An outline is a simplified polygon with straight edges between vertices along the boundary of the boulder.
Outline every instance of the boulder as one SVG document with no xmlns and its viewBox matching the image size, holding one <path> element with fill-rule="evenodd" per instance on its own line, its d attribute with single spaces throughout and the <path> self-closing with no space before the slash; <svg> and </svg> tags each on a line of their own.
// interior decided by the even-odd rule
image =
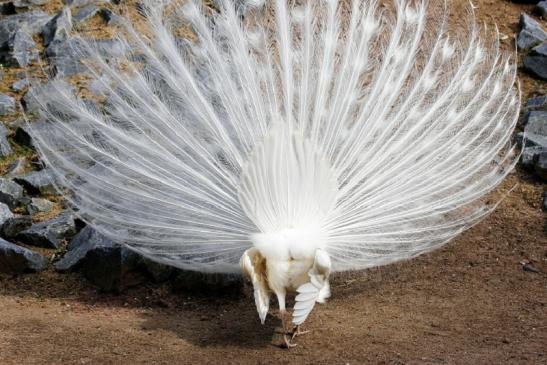
<svg viewBox="0 0 547 365">
<path fill-rule="evenodd" d="M 543 0 L 545 1 L 540 1 L 536 6 L 534 10 L 538 14 L 544 19 L 547 19 L 547 1 Z"/>
<path fill-rule="evenodd" d="M 63 41 L 69 38 L 70 33 L 72 29 L 72 19 L 70 7 L 66 7 L 52 18 L 49 22 L 44 25 L 42 32 L 42 36 L 46 47 L 50 45 L 54 41 Z"/>
<path fill-rule="evenodd" d="M 536 47 L 524 58 L 523 63 L 525 69 L 537 77 L 543 80 L 547 80 L 547 42 Z"/>
<path fill-rule="evenodd" d="M 79 38 L 71 38 L 65 41 L 56 40 L 51 43 L 46 50 L 46 54 L 54 68 L 54 70 L 57 75 L 70 76 L 72 75 L 86 72 L 87 68 L 75 54 L 73 49 L 78 49 L 81 41 Z"/>
<path fill-rule="evenodd" d="M 15 217 L 9 218 L 5 221 L 1 227 L 0 234 L 3 238 L 8 239 L 13 239 L 21 232 L 31 227 L 32 225 L 32 219 L 28 216 L 13 216 Z"/>
<path fill-rule="evenodd" d="M 117 292 L 126 287 L 135 285 L 143 282 L 146 278 L 139 269 L 142 261 L 139 256 L 130 250 L 119 244 L 114 242 L 89 226 L 85 226 L 71 241 L 66 254 L 55 266 L 58 271 L 73 271 L 77 269 L 81 270 L 87 279 L 104 291 L 113 292 Z"/>
<path fill-rule="evenodd" d="M 31 215 L 42 212 L 46 212 L 50 210 L 54 207 L 54 203 L 46 199 L 38 198 L 32 198 L 30 204 L 28 204 L 27 209 L 28 213 Z"/>
<path fill-rule="evenodd" d="M 2 227 L 8 219 L 13 218 L 13 214 L 7 205 L 3 203 L 0 203 L 0 227 Z"/>
<path fill-rule="evenodd" d="M 100 12 L 102 10 L 94 4 L 90 4 L 78 10 L 74 16 L 73 19 L 75 23 L 79 23 L 84 22 L 90 19 Z"/>
<path fill-rule="evenodd" d="M 520 31 L 517 38 L 517 45 L 518 49 L 523 50 L 529 49 L 541 43 L 547 39 L 547 32 L 544 31 L 538 22 L 525 13 L 522 13 L 520 19 Z"/>
<path fill-rule="evenodd" d="M 525 126 L 535 126 L 532 128 L 537 128 L 542 125 L 547 126 L 547 111 L 538 110 L 534 110 L 526 114 L 523 122 Z M 544 132 L 547 132 L 547 127 L 546 127 Z"/>
<path fill-rule="evenodd" d="M 24 27 L 32 34 L 39 32 L 42 28 L 52 17 L 47 13 L 40 11 L 28 12 L 11 15 L 0 19 L 0 45 L 2 45 L 10 39 L 16 32 L 18 30 Z"/>
<path fill-rule="evenodd" d="M 12 2 L 8 2 L 6 3 L 1 3 L 0 6 L 0 14 L 5 15 L 11 15 L 16 13 L 16 9 Z"/>
<path fill-rule="evenodd" d="M 12 0 L 13 5 L 17 8 L 26 8 L 38 5 L 42 5 L 46 4 L 48 0 Z"/>
<path fill-rule="evenodd" d="M 8 129 L 7 129 L 3 123 L 0 123 L 0 157 L 5 157 L 11 155 L 13 152 L 10 144 L 7 138 L 9 133 Z"/>
<path fill-rule="evenodd" d="M 110 25 L 122 23 L 121 22 L 120 16 L 108 9 L 102 9 L 101 11 L 101 15 L 106 24 Z"/>
<path fill-rule="evenodd" d="M 77 8 L 95 4 L 102 4 L 110 2 L 107 0 L 65 0 L 65 5 L 70 5 Z"/>
<path fill-rule="evenodd" d="M 43 170 L 30 172 L 26 174 L 21 175 L 14 178 L 14 181 L 23 186 L 28 193 L 32 195 L 53 193 L 55 191 L 53 183 L 53 178 L 49 170 L 45 169 Z"/>
<path fill-rule="evenodd" d="M 210 292 L 212 291 L 230 293 L 238 292 L 242 290 L 244 282 L 242 276 L 238 274 L 205 273 L 185 270 L 181 270 L 180 269 L 173 283 L 174 290 L 204 292 Z"/>
<path fill-rule="evenodd" d="M 254 11 L 263 7 L 265 3 L 265 0 L 233 0 L 234 6 L 238 14 L 243 17 Z M 212 4 L 216 9 L 220 9 L 222 4 L 222 0 L 212 0 Z"/>
<path fill-rule="evenodd" d="M 14 244 L 0 238 L 0 272 L 9 273 L 19 273 L 31 271 L 39 271 L 45 269 L 47 265 L 47 259 L 41 255 L 26 248 Z"/>
<path fill-rule="evenodd" d="M 538 159 L 540 153 L 547 151 L 547 147 L 535 146 L 531 147 L 525 147 L 522 152 L 521 157 L 521 163 L 524 167 L 531 168 L 533 169 Z"/>
<path fill-rule="evenodd" d="M 545 181 L 547 181 L 547 151 L 543 151 L 537 155 L 537 161 L 535 164 L 535 171 L 538 176 Z"/>
<path fill-rule="evenodd" d="M 517 136 L 517 140 L 520 143 L 524 142 L 524 147 L 535 147 L 533 146 L 546 147 L 547 149 L 547 113 L 540 111 L 532 111 L 526 116 L 525 120 L 525 124 L 524 133 L 519 133 Z M 525 139 L 523 142 L 523 137 Z"/>
<path fill-rule="evenodd" d="M 6 94 L 2 93 L 0 93 L 0 116 L 3 116 L 15 113 L 16 109 L 16 103 L 14 98 Z"/>
<path fill-rule="evenodd" d="M 58 248 L 62 245 L 62 240 L 71 236 L 76 233 L 76 227 L 73 215 L 69 213 L 64 213 L 59 216 L 51 220 L 35 224 L 29 228 L 21 232 L 17 235 L 17 239 L 26 244 L 40 247 L 51 248 Z"/>
<path fill-rule="evenodd" d="M 32 139 L 30 135 L 27 130 L 27 126 L 23 124 L 16 128 L 14 136 L 13 139 L 18 145 L 33 149 L 35 148 L 32 142 Z"/>
<path fill-rule="evenodd" d="M 15 82 L 11 85 L 11 89 L 16 92 L 21 92 L 23 91 L 29 86 L 30 82 L 28 78 L 24 78 Z"/>
<path fill-rule="evenodd" d="M 532 134 L 541 135 L 539 136 L 547 137 L 547 112 L 539 111 L 534 111 L 529 113 L 529 114 L 525 121 L 525 132 L 527 135 Z"/>
<path fill-rule="evenodd" d="M 4 176 L 7 178 L 9 178 L 13 177 L 17 175 L 21 175 L 24 171 L 27 164 L 27 159 L 24 157 L 20 157 L 10 163 Z"/>
<path fill-rule="evenodd" d="M 9 179 L 4 178 L 0 178 L 0 202 L 8 205 L 12 209 L 18 206 L 18 199 L 23 196 L 23 189 L 21 186 Z"/>
<path fill-rule="evenodd" d="M 59 75 L 69 76 L 80 73 L 86 73 L 87 67 L 80 61 L 87 56 L 80 54 L 75 50 L 84 50 L 85 47 L 82 46 L 82 39 L 78 38 L 70 38 L 64 41 L 53 41 L 46 50 L 46 54 L 50 60 L 51 64 L 55 67 L 55 72 Z M 129 50 L 121 40 L 115 38 L 113 39 L 104 39 L 94 41 L 94 45 L 101 56 L 108 60 L 118 58 L 126 54 Z"/>
<path fill-rule="evenodd" d="M 525 113 L 526 112 L 535 111 L 547 111 L 547 95 L 542 95 L 544 96 L 539 96 L 528 99 L 524 108 Z"/>
<path fill-rule="evenodd" d="M 0 48 L 0 62 L 9 65 L 24 67 L 28 66 L 31 63 L 39 59 L 39 53 L 37 44 L 33 39 L 30 30 L 25 26 L 16 31 Z"/>
</svg>

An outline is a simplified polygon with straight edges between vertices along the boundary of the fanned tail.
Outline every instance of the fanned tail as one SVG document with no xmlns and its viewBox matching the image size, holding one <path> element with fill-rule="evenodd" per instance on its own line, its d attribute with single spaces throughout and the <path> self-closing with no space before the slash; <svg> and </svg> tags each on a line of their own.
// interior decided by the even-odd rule
<svg viewBox="0 0 547 365">
<path fill-rule="evenodd" d="M 499 50 L 499 43 L 481 40 L 481 32 L 472 21 L 466 35 L 449 36 L 446 17 L 428 17 L 425 1 L 395 0 L 391 9 L 384 9 L 374 0 L 354 0 L 350 5 L 332 0 L 306 2 L 290 7 L 285 0 L 270 1 L 263 12 L 256 8 L 242 19 L 230 0 L 220 0 L 218 10 L 206 14 L 195 1 L 172 7 L 155 6 L 147 11 L 148 31 L 143 35 L 127 24 L 119 41 L 127 48 L 126 56 L 107 59 L 91 41 L 73 42 L 76 51 L 89 62 L 91 79 L 102 87 L 99 104 L 82 100 L 68 84 L 58 79 L 33 90 L 44 122 L 29 124 L 38 150 L 55 175 L 58 186 L 84 218 L 99 231 L 156 260 L 184 268 L 224 272 L 236 271 L 241 254 L 251 246 L 250 235 L 298 222 L 320 221 L 334 270 L 366 268 L 409 258 L 439 247 L 481 219 L 493 208 L 482 200 L 510 172 L 517 158 L 509 139 L 517 121 L 520 100 L 515 86 L 516 68 L 513 61 Z M 177 27 L 181 18 L 191 27 L 192 41 L 177 37 Z M 273 166 L 282 162 L 281 155 L 288 159 L 287 165 Z M 282 150 L 278 137 L 288 142 Z M 272 132 L 278 124 L 283 133 Z"/>
</svg>

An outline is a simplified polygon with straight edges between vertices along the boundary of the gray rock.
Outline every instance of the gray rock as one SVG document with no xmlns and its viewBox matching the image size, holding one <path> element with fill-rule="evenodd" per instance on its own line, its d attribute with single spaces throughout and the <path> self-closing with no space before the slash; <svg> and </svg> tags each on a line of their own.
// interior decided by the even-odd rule
<svg viewBox="0 0 547 365">
<path fill-rule="evenodd" d="M 547 151 L 547 147 L 535 146 L 533 147 L 525 147 L 522 152 L 521 157 L 521 163 L 524 167 L 533 168 L 536 163 L 540 153 Z"/>
<path fill-rule="evenodd" d="M 56 263 L 55 267 L 59 271 L 73 271 L 80 268 L 85 277 L 104 291 L 119 291 L 126 287 L 134 285 L 143 282 L 146 278 L 139 270 L 142 260 L 138 255 L 121 245 L 112 241 L 89 226 L 86 226 L 72 239 L 69 245 L 68 251 L 62 259 Z"/>
<path fill-rule="evenodd" d="M 241 275 L 235 274 L 204 273 L 192 271 L 180 270 L 173 283 L 174 290 L 206 292 L 216 291 L 221 292 L 236 292 L 241 290 L 243 285 L 243 279 Z"/>
<path fill-rule="evenodd" d="M 547 1 L 541 1 L 536 5 L 535 10 L 535 12 L 539 14 L 542 18 L 547 19 Z"/>
<path fill-rule="evenodd" d="M 12 2 L 6 2 L 8 3 L 4 3 L 0 4 L 0 14 L 5 15 L 11 15 L 16 13 L 16 9 Z"/>
<path fill-rule="evenodd" d="M 8 166 L 6 173 L 3 177 L 10 178 L 11 178 L 24 172 L 27 162 L 26 158 L 24 157 L 19 157 Z"/>
<path fill-rule="evenodd" d="M 0 202 L 7 204 L 12 209 L 16 207 L 18 199 L 23 196 L 23 188 L 19 185 L 11 180 L 10 179 L 0 178 Z"/>
<path fill-rule="evenodd" d="M 233 0 L 234 6 L 238 14 L 243 17 L 256 10 L 263 8 L 264 4 L 265 4 L 265 0 Z M 222 0 L 213 0 L 212 2 L 213 6 L 217 9 L 222 9 Z"/>
<path fill-rule="evenodd" d="M 56 74 L 67 76 L 85 72 L 89 69 L 81 62 L 83 56 L 74 50 L 83 50 L 82 39 L 78 38 L 71 38 L 65 41 L 53 41 L 45 52 L 55 69 Z M 115 59 L 126 54 L 129 50 L 122 41 L 115 39 L 108 39 L 104 40 L 98 40 L 94 42 L 100 55 L 106 59 Z"/>
<path fill-rule="evenodd" d="M 117 24 L 121 24 L 122 22 L 121 17 L 108 9 L 102 9 L 101 11 L 101 15 L 106 24 L 110 25 Z"/>
<path fill-rule="evenodd" d="M 523 63 L 525 69 L 540 79 L 547 80 L 547 43 L 545 43 L 536 47 L 524 58 Z"/>
<path fill-rule="evenodd" d="M 47 259 L 41 255 L 26 248 L 13 244 L 0 238 L 0 272 L 9 273 L 20 273 L 30 271 L 39 271 L 45 269 L 47 265 Z"/>
<path fill-rule="evenodd" d="M 39 32 L 42 28 L 52 17 L 47 13 L 40 11 L 28 12 L 11 15 L 0 20 L 0 45 L 2 45 L 10 39 L 14 35 L 16 31 L 24 27 L 32 34 Z"/>
<path fill-rule="evenodd" d="M 21 92 L 23 91 L 29 86 L 30 82 L 28 78 L 24 78 L 13 83 L 11 87 L 12 90 L 16 92 Z"/>
<path fill-rule="evenodd" d="M 541 271 L 529 263 L 527 263 L 523 265 L 523 270 L 529 272 L 536 273 L 540 273 Z"/>
<path fill-rule="evenodd" d="M 9 133 L 8 129 L 7 129 L 3 123 L 0 123 L 0 157 L 5 157 L 12 154 L 13 152 L 7 137 Z"/>
<path fill-rule="evenodd" d="M 86 72 L 87 68 L 75 54 L 74 49 L 79 49 L 81 41 L 79 38 L 71 38 L 65 41 L 56 40 L 51 43 L 46 50 L 46 54 L 54 68 L 54 70 L 57 75 L 70 76 L 72 75 Z"/>
<path fill-rule="evenodd" d="M 526 120 L 525 129 L 524 128 L 526 134 L 534 134 L 542 136 L 547 138 L 547 112 L 538 111 L 531 112 Z"/>
<path fill-rule="evenodd" d="M 33 215 L 40 212 L 46 212 L 50 210 L 54 207 L 54 203 L 46 199 L 38 198 L 32 198 L 31 203 L 27 206 L 27 210 L 30 215 Z"/>
<path fill-rule="evenodd" d="M 547 111 L 547 95 L 542 95 L 544 96 L 540 96 L 528 99 L 524 108 L 525 113 L 526 112 L 535 111 Z"/>
<path fill-rule="evenodd" d="M 7 205 L 3 203 L 0 203 L 0 227 L 3 226 L 3 225 L 8 219 L 13 218 L 13 214 Z"/>
<path fill-rule="evenodd" d="M 3 116 L 15 113 L 16 109 L 16 103 L 14 98 L 8 95 L 1 93 L 0 94 L 0 116 Z"/>
<path fill-rule="evenodd" d="M 72 18 L 70 8 L 66 7 L 56 15 L 45 25 L 43 29 L 42 34 L 44 40 L 44 44 L 46 47 L 55 40 L 58 41 L 63 41 L 69 38 L 70 33 L 72 29 Z"/>
<path fill-rule="evenodd" d="M 39 114 L 40 108 L 39 104 L 34 97 L 34 91 L 40 89 L 40 87 L 37 87 L 33 85 L 31 86 L 30 86 L 25 94 L 21 100 L 21 103 L 24 111 L 28 114 L 33 117 L 37 117 Z"/>
<path fill-rule="evenodd" d="M 30 135 L 27 130 L 28 126 L 25 124 L 21 124 L 23 125 L 18 126 L 15 132 L 13 139 L 18 145 L 33 149 L 35 148 L 33 144 L 32 139 Z"/>
<path fill-rule="evenodd" d="M 516 138 L 517 143 L 521 146 L 527 147 L 531 147 L 540 146 L 540 147 L 547 146 L 547 138 L 543 136 L 532 134 L 526 134 L 526 135 L 522 132 L 518 132 Z"/>
<path fill-rule="evenodd" d="M 17 239 L 26 244 L 42 247 L 51 248 L 58 248 L 62 245 L 62 240 L 72 235 L 76 232 L 76 227 L 73 215 L 69 213 L 64 213 L 54 219 L 36 224 L 21 232 L 17 235 Z"/>
<path fill-rule="evenodd" d="M 96 42 L 97 48 L 100 54 L 106 58 L 113 58 L 120 57 L 126 55 L 129 50 L 126 44 L 119 39 L 113 38 L 115 39 L 106 39 L 100 40 Z"/>
<path fill-rule="evenodd" d="M 47 0 L 12 0 L 13 5 L 18 8 L 27 7 L 31 7 L 37 5 L 43 5 L 47 3 Z"/>
<path fill-rule="evenodd" d="M 113 248 L 117 245 L 112 241 L 89 226 L 85 226 L 78 234 L 73 237 L 68 246 L 68 250 L 64 257 L 55 264 L 55 268 L 60 271 L 71 271 L 77 269 L 90 251 L 97 249 L 109 249 Z"/>
<path fill-rule="evenodd" d="M 532 147 L 536 146 L 543 147 L 547 148 L 547 113 L 540 111 L 532 111 L 525 119 L 525 123 L 524 133 L 517 134 L 517 140 L 521 145 L 524 136 L 526 138 L 524 147 Z"/>
<path fill-rule="evenodd" d="M 26 196 L 23 196 L 17 200 L 19 206 L 24 206 L 25 208 L 26 209 L 28 205 L 32 202 L 32 199 L 30 197 Z"/>
<path fill-rule="evenodd" d="M 521 29 L 517 38 L 517 45 L 518 49 L 522 50 L 529 49 L 546 40 L 547 40 L 547 32 L 544 31 L 538 22 L 526 14 L 522 12 L 520 19 L 520 29 Z"/>
<path fill-rule="evenodd" d="M 34 171 L 20 176 L 14 177 L 14 181 L 21 185 L 31 194 L 44 194 L 51 193 L 55 192 L 52 175 L 49 170 L 46 169 L 38 171 Z"/>
<path fill-rule="evenodd" d="M 0 47 L 0 62 L 5 63 L 3 64 L 25 67 L 29 64 L 39 59 L 39 54 L 38 47 L 26 25 L 25 27 L 18 29 L 12 37 Z"/>
<path fill-rule="evenodd" d="M 0 231 L 2 237 L 8 239 L 12 239 L 16 237 L 19 233 L 31 227 L 32 225 L 32 219 L 28 216 L 13 216 L 15 217 L 8 218 L 3 224 Z"/>
<path fill-rule="evenodd" d="M 146 270 L 156 283 L 167 281 L 170 278 L 177 274 L 180 270 L 174 267 L 159 263 L 143 257 L 143 263 L 146 269 Z"/>
<path fill-rule="evenodd" d="M 537 157 L 537 161 L 535 164 L 535 171 L 537 175 L 545 181 L 547 181 L 547 151 L 542 151 Z"/>
<path fill-rule="evenodd" d="M 77 8 L 79 7 L 83 7 L 94 4 L 102 4 L 110 2 L 107 0 L 66 0 L 63 2 L 67 5 L 70 5 Z"/>
<path fill-rule="evenodd" d="M 91 4 L 84 7 L 77 11 L 73 18 L 74 22 L 78 23 L 87 21 L 88 20 L 95 16 L 96 14 L 100 12 L 100 8 L 99 8 L 95 5 Z"/>
<path fill-rule="evenodd" d="M 537 129 L 539 125 L 540 126 L 546 126 L 544 131 L 542 132 L 547 132 L 547 111 L 531 111 L 525 116 L 524 121 L 524 125 L 526 126 L 530 125 L 532 127 Z"/>
</svg>

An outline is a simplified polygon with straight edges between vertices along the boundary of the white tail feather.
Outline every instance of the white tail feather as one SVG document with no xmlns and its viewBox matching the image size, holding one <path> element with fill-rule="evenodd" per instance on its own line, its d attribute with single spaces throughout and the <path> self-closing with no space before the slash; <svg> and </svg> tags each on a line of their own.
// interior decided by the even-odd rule
<svg viewBox="0 0 547 365">
<path fill-rule="evenodd" d="M 229 0 L 221 0 L 219 11 L 207 16 L 193 0 L 170 16 L 186 18 L 198 41 L 183 41 L 174 36 L 161 6 L 148 13 L 151 40 L 128 26 L 126 44 L 130 52 L 116 62 L 106 62 L 91 42 L 82 40 L 74 45 L 92 63 L 92 78 L 103 86 L 106 101 L 95 108 L 75 97 L 69 85 L 57 79 L 33 92 L 45 124 L 30 124 L 38 150 L 55 174 L 58 186 L 86 221 L 105 234 L 158 261 L 185 268 L 222 272 L 236 271 L 242 252 L 251 246 L 250 235 L 311 223 L 320 225 L 327 238 L 325 246 L 336 270 L 364 268 L 409 258 L 437 248 L 477 222 L 491 210 L 480 199 L 499 184 L 517 162 L 509 139 L 517 121 L 519 98 L 515 85 L 516 67 L 494 42 L 481 40 L 479 31 L 473 22 L 465 37 L 448 35 L 446 19 L 428 17 L 425 1 L 396 0 L 394 13 L 383 11 L 375 0 L 353 0 L 348 22 L 343 22 L 337 1 L 304 1 L 302 7 L 289 9 L 285 0 L 273 0 L 277 29 L 273 28 L 259 8 L 244 22 Z M 280 123 L 282 132 L 271 132 Z M 272 162 L 281 166 L 261 166 Z"/>
</svg>

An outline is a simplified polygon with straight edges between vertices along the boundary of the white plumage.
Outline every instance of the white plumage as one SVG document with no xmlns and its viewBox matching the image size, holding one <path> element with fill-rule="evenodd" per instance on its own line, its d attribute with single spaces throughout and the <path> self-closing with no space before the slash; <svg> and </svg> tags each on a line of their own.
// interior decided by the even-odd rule
<svg viewBox="0 0 547 365">
<path fill-rule="evenodd" d="M 328 276 L 331 271 L 362 269 L 411 258 L 441 246 L 493 210 L 480 199 L 498 185 L 517 161 L 510 139 L 519 111 L 515 66 L 495 42 L 480 40 L 480 32 L 472 20 L 467 34 L 449 37 L 446 17 L 428 18 L 425 1 L 393 0 L 394 12 L 387 11 L 375 0 L 356 0 L 342 6 L 335 0 L 307 1 L 288 7 L 286 0 L 252 1 L 244 19 L 229 0 L 221 0 L 218 12 L 206 12 L 193 0 L 167 14 L 156 2 L 147 10 L 149 37 L 126 25 L 127 58 L 107 62 L 90 41 L 77 43 L 82 56 L 90 61 L 93 78 L 107 91 L 97 110 L 75 96 L 69 85 L 58 79 L 33 92 L 46 124 L 31 124 L 38 150 L 55 173 L 57 184 L 85 220 L 102 233 L 155 260 L 186 269 L 214 272 L 234 272 L 240 267 L 252 278 L 259 315 L 263 322 L 269 307 L 269 291 L 275 292 L 284 313 L 286 290 L 297 290 L 294 324 L 302 323 L 315 303 L 329 296 Z M 193 28 L 194 40 L 178 38 L 173 28 L 182 19 Z M 274 13 L 275 23 L 270 22 L 269 9 Z"/>
</svg>

